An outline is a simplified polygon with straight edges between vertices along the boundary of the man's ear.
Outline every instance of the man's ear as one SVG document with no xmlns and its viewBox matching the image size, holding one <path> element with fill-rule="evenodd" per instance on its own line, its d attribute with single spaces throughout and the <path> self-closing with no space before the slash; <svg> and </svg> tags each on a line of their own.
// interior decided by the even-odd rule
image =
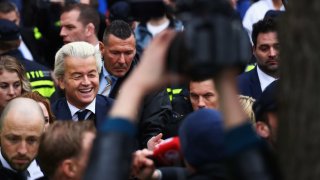
<svg viewBox="0 0 320 180">
<path fill-rule="evenodd" d="M 93 23 L 90 23 L 86 25 L 85 35 L 88 36 L 92 36 L 90 35 L 95 34 L 95 27 Z"/>
<path fill-rule="evenodd" d="M 99 41 L 99 49 L 102 56 L 103 56 L 105 49 L 105 47 L 103 43 Z"/>
<path fill-rule="evenodd" d="M 256 58 L 256 46 L 254 44 L 252 47 L 252 53 Z"/>
<path fill-rule="evenodd" d="M 256 130 L 257 134 L 263 138 L 268 138 L 270 135 L 270 130 L 267 124 L 263 122 L 259 121 L 257 121 L 255 125 L 256 126 Z"/>
<path fill-rule="evenodd" d="M 65 78 L 62 77 L 58 78 L 58 79 L 57 83 L 58 81 L 58 85 L 63 91 L 65 88 L 64 79 Z"/>
<path fill-rule="evenodd" d="M 70 159 L 66 159 L 65 161 L 64 159 L 62 163 L 61 163 L 63 174 L 68 177 L 71 178 L 75 177 L 77 174 L 77 167 L 74 161 L 75 160 Z"/>
</svg>

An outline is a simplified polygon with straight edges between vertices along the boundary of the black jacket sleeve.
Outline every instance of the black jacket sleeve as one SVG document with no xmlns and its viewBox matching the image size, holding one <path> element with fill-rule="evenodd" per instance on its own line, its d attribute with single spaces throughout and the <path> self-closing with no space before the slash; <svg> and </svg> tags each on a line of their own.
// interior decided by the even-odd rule
<svg viewBox="0 0 320 180">
<path fill-rule="evenodd" d="M 279 170 L 275 155 L 272 149 L 268 145 L 265 141 L 258 137 L 254 131 L 251 124 L 247 123 L 227 132 L 226 137 L 226 144 L 227 154 L 228 158 L 227 165 L 229 172 L 233 179 L 242 180 L 276 180 L 281 179 L 281 174 Z"/>
<path fill-rule="evenodd" d="M 141 108 L 139 121 L 138 125 L 139 131 L 138 137 L 139 136 L 140 147 L 142 148 L 146 148 L 147 147 L 147 143 L 148 141 L 151 137 L 163 132 L 165 127 L 166 122 L 170 120 L 172 112 L 172 109 L 169 97 L 165 89 L 162 90 L 151 94 L 147 96 L 146 96 L 143 102 L 143 106 Z"/>
<path fill-rule="evenodd" d="M 89 161 L 84 177 L 85 180 L 103 180 L 107 179 L 112 180 L 124 180 L 129 178 L 131 163 L 132 155 L 135 146 L 135 142 L 134 133 L 129 133 L 135 131 L 135 127 L 131 124 L 125 120 L 113 119 L 107 119 L 106 123 L 100 128 L 96 138 L 94 142 Z"/>
</svg>

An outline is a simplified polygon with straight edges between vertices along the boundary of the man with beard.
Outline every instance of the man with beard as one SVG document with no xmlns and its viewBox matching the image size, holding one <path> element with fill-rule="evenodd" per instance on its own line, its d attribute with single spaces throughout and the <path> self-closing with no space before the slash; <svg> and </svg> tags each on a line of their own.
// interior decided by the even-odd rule
<svg viewBox="0 0 320 180">
<path fill-rule="evenodd" d="M 0 121 L 0 138 L 1 142 L 0 165 L 0 179 L 37 179 L 43 177 L 43 174 L 34 159 L 37 156 L 40 138 L 44 130 L 45 119 L 41 109 L 37 102 L 31 99 L 25 98 L 16 98 L 8 103 L 1 116 Z"/>
<path fill-rule="evenodd" d="M 250 71 L 240 75 L 237 80 L 238 81 L 239 94 L 252 97 L 257 100 L 266 87 L 275 80 L 279 78 L 279 43 L 277 35 L 277 27 L 276 20 L 272 18 L 266 18 L 260 21 L 253 25 L 252 39 L 253 43 L 253 53 L 257 60 L 257 64 L 255 68 Z"/>
</svg>

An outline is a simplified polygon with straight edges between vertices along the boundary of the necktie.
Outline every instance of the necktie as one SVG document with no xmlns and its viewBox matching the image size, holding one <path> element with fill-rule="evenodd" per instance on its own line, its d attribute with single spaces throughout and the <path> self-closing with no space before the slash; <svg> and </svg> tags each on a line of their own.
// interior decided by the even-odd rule
<svg viewBox="0 0 320 180">
<path fill-rule="evenodd" d="M 111 76 L 106 76 L 105 78 L 107 82 L 107 84 L 103 91 L 102 90 L 102 95 L 107 96 L 108 96 L 111 90 L 112 84 L 112 80 Z"/>
<path fill-rule="evenodd" d="M 80 110 L 77 112 L 78 120 L 79 121 L 87 120 L 85 118 L 89 111 L 89 110 L 86 109 L 82 111 Z"/>
<path fill-rule="evenodd" d="M 27 180 L 28 178 L 28 174 L 29 174 L 27 170 L 26 171 L 18 172 L 17 173 L 17 180 L 19 179 L 20 180 Z"/>
</svg>

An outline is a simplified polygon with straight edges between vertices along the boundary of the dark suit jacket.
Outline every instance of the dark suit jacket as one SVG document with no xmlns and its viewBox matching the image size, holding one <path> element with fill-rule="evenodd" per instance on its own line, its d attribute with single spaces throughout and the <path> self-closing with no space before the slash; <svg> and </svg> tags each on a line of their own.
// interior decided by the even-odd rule
<svg viewBox="0 0 320 180">
<path fill-rule="evenodd" d="M 3 167 L 2 163 L 1 162 L 0 160 L 0 179 L 3 180 L 25 180 L 25 178 L 17 173 L 13 171 Z M 48 178 L 44 177 L 39 177 L 41 178 L 37 178 L 37 180 L 45 180 Z"/>
<path fill-rule="evenodd" d="M 262 92 L 260 83 L 259 78 L 257 72 L 257 68 L 255 67 L 254 69 L 248 72 L 246 72 L 242 74 L 237 77 L 237 82 L 238 86 L 239 94 L 252 97 L 255 99 L 257 99 L 261 96 Z"/>
<path fill-rule="evenodd" d="M 2 163 L 0 161 L 0 179 L 3 180 L 24 180 L 23 178 L 18 175 L 19 174 L 3 167 Z"/>
<path fill-rule="evenodd" d="M 104 96 L 98 94 L 96 97 L 95 114 L 93 118 L 96 127 L 99 127 L 105 119 L 106 116 L 108 111 L 110 110 L 113 103 L 113 100 Z M 72 120 L 71 112 L 68 106 L 66 98 L 61 98 L 55 102 L 51 105 L 51 108 L 57 120 Z"/>
<path fill-rule="evenodd" d="M 35 61 L 39 63 L 48 67 L 49 63 L 46 60 L 45 56 L 46 49 L 48 49 L 47 43 L 45 42 L 44 38 L 36 39 L 35 39 L 34 35 L 33 28 L 29 28 L 24 27 L 20 28 L 20 31 L 23 42 L 24 42 L 31 53 Z"/>
<path fill-rule="evenodd" d="M 171 120 L 172 113 L 171 111 L 172 109 L 169 97 L 165 89 L 152 93 L 151 93 L 145 97 L 141 106 L 139 113 L 139 123 L 138 125 L 139 129 L 138 138 L 139 144 L 141 148 L 146 148 L 147 142 L 151 137 L 164 132 L 164 129 L 167 122 Z M 130 69 L 128 73 L 123 77 L 118 79 L 113 87 L 110 92 L 109 97 L 115 99 L 116 99 L 117 95 L 122 84 L 125 80 L 130 74 L 137 63 L 138 63 L 139 59 L 138 54 L 133 61 Z M 102 78 L 102 72 L 99 77 Z"/>
</svg>

